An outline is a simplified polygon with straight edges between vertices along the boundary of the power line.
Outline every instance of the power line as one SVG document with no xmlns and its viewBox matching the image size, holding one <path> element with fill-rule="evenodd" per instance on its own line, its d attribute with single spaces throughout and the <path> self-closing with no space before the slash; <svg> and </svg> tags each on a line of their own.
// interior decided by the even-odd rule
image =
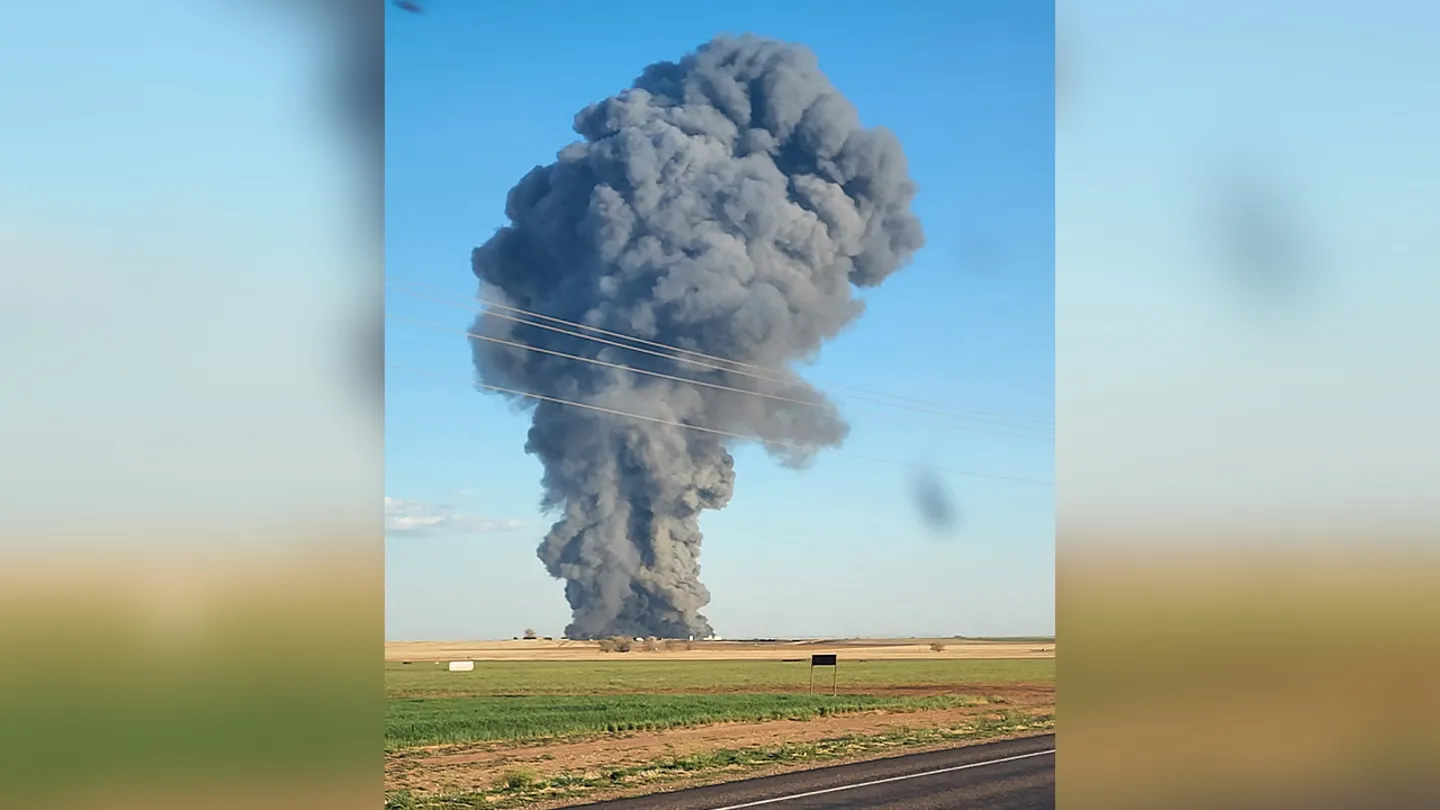
<svg viewBox="0 0 1440 810">
<path fill-rule="evenodd" d="M 786 375 L 784 371 L 766 366 L 725 358 L 697 351 L 687 349 L 574 321 L 567 320 L 483 299 L 478 299 L 487 309 L 511 311 L 542 320 L 576 327 L 600 334 L 624 339 L 629 341 L 715 362 L 731 364 L 743 368 L 747 368 L 782 378 Z M 520 319 L 519 323 L 529 323 Z"/>
<path fill-rule="evenodd" d="M 418 291 L 405 285 L 387 281 L 386 287 L 422 300 L 462 307 L 516 323 L 590 341 L 708 369 L 773 382 L 786 382 L 790 372 L 729 359 L 649 340 L 484 299 L 460 300 L 450 296 L 437 296 Z M 887 406 L 1004 427 L 1045 432 L 1054 427 L 1037 420 L 1019 420 L 995 418 L 991 415 L 928 402 L 877 390 L 836 384 L 837 389 L 862 392 L 931 407 L 919 407 L 852 393 L 844 396 Z M 668 350 L 664 352 L 627 344 L 542 323 L 537 323 L 499 310 L 518 312 L 528 316 Z M 725 363 L 762 370 L 764 374 L 716 364 Z M 669 353 L 670 351 L 705 358 L 701 360 Z"/>
<path fill-rule="evenodd" d="M 518 341 L 514 341 L 466 330 L 432 324 L 387 314 L 386 319 L 419 327 L 456 334 L 500 345 L 648 376 L 730 392 L 806 406 L 832 413 L 837 411 L 831 403 L 805 400 L 659 372 L 627 365 L 541 347 Z M 1045 439 L 1039 434 L 1005 432 L 953 425 L 944 425 L 944 427 L 991 435 L 1027 439 Z M 936 427 L 934 423 L 921 423 Z"/>
<path fill-rule="evenodd" d="M 484 341 L 506 346 L 649 376 L 731 392 L 755 396 L 832 411 L 833 407 L 826 403 L 809 400 L 803 400 L 674 375 L 549 349 L 517 341 L 513 341 L 469 331 L 440 326 L 387 315 L 387 319 L 422 327 L 459 334 Z"/>
<path fill-rule="evenodd" d="M 452 296 L 436 297 L 403 285 L 387 282 L 387 286 L 414 297 L 454 306 L 460 306 L 473 311 L 481 311 L 480 304 L 492 316 L 518 323 L 612 346 L 699 366 L 708 369 L 774 381 L 783 381 L 790 375 L 787 371 L 712 355 L 548 315 L 481 298 L 474 301 L 457 299 Z M 869 400 L 879 404 L 947 416 L 1022 428 L 1044 430 L 1052 426 L 1037 420 L 1008 420 L 996 418 L 992 415 L 906 397 L 888 392 L 845 385 L 832 386 L 844 390 L 857 391 L 925 405 L 930 408 L 916 408 L 881 400 Z M 654 351 L 531 321 L 496 310 L 518 312 L 530 317 L 565 325 L 701 358 L 710 362 Z M 714 364 L 725 363 L 755 369 L 762 374 Z M 864 399 L 868 398 L 851 394 L 853 398 Z"/>
<path fill-rule="evenodd" d="M 748 435 L 600 406 L 476 381 L 473 383 L 477 388 L 619 416 L 720 436 L 810 452 L 817 452 L 825 448 Z M 867 456 L 847 451 L 832 450 L 835 454 L 872 462 L 958 475 L 1042 486 L 1053 486 L 1053 481 L 1048 480 L 947 468 L 937 468 L 884 458 Z M 400 366 L 387 366 L 387 368 L 420 375 L 448 379 L 448 375 Z"/>
</svg>

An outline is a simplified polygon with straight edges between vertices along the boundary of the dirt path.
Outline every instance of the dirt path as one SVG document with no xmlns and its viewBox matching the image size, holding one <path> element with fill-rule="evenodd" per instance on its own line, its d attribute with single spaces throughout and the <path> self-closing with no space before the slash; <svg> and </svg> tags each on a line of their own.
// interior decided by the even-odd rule
<svg viewBox="0 0 1440 810">
<path fill-rule="evenodd" d="M 464 746 L 439 746 L 390 754 L 386 756 L 385 774 L 386 790 L 480 790 L 490 787 L 504 772 L 525 769 L 543 778 L 567 771 L 598 771 L 650 762 L 661 758 L 717 750 L 825 740 L 848 735 L 881 734 L 901 726 L 948 728 L 1002 709 L 1050 710 L 1054 703 L 1054 685 L 992 685 L 966 691 L 1003 699 L 996 704 L 903 713 L 879 711 L 815 718 L 804 721 L 770 721 L 754 723 L 732 723 L 557 742 L 516 745 L 496 743 Z M 943 691 L 962 691 L 952 686 Z M 920 690 L 925 687 L 895 687 Z M 918 690 L 915 694 L 937 694 Z"/>
</svg>

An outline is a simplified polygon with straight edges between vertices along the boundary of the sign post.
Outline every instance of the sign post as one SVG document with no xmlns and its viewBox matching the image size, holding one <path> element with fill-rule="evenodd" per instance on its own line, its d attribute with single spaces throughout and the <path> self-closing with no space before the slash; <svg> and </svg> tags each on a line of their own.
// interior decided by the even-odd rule
<svg viewBox="0 0 1440 810">
<path fill-rule="evenodd" d="M 814 668 L 818 666 L 824 666 L 832 668 L 832 696 L 836 695 L 836 688 L 838 677 L 837 654 L 815 654 L 811 656 L 810 681 L 810 690 L 813 694 L 814 688 Z"/>
</svg>

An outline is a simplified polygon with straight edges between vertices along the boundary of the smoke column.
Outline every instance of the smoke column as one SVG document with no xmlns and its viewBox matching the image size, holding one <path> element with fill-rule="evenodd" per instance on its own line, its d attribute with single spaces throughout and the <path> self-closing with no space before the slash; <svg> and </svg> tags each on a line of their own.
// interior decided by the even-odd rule
<svg viewBox="0 0 1440 810">
<path fill-rule="evenodd" d="M 856 109 L 821 74 L 814 53 L 803 47 L 751 36 L 715 39 L 677 62 L 651 64 L 627 91 L 584 108 L 573 121 L 580 140 L 561 149 L 554 163 L 532 169 L 507 195 L 508 224 L 472 253 L 472 265 L 485 299 L 716 356 L 779 369 L 809 357 L 863 311 L 851 288 L 877 286 L 924 244 L 922 227 L 908 207 L 915 192 L 899 142 L 885 129 L 861 129 Z M 534 412 L 526 449 L 544 463 L 542 507 L 560 515 L 537 552 L 551 574 L 564 580 L 573 615 L 568 637 L 711 635 L 703 610 L 710 595 L 699 579 L 700 513 L 727 505 L 736 479 L 726 437 L 544 401 L 516 399 Z M 516 323 L 491 311 L 477 318 L 474 332 L 558 351 L 815 404 L 800 404 L 673 381 L 472 339 L 472 355 L 481 382 L 756 438 L 786 464 L 802 467 L 816 450 L 842 442 L 848 427 L 824 397 L 787 369 L 770 381 L 660 358 Z"/>
</svg>

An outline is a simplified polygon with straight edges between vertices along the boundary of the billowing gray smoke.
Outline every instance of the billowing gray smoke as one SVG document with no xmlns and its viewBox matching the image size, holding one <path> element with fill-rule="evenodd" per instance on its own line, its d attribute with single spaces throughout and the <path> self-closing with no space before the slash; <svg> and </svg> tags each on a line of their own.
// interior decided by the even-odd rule
<svg viewBox="0 0 1440 810">
<path fill-rule="evenodd" d="M 735 361 L 777 368 L 811 355 L 863 311 L 850 286 L 877 286 L 924 243 L 921 225 L 908 208 L 915 190 L 898 140 L 887 130 L 861 128 L 855 108 L 826 80 L 809 49 L 745 35 L 713 40 L 679 62 L 652 64 L 628 90 L 580 111 L 573 127 L 583 139 L 562 149 L 554 163 L 531 170 L 509 194 L 505 211 L 511 222 L 472 254 L 485 299 Z M 700 512 L 726 506 L 736 478 L 726 436 L 527 398 L 534 411 L 526 449 L 544 462 L 544 507 L 562 513 L 537 552 L 553 576 L 564 579 L 573 615 L 568 637 L 708 635 L 708 592 L 699 580 Z M 841 443 L 848 428 L 827 400 L 788 370 L 768 379 L 658 357 L 527 325 L 492 309 L 476 321 L 475 333 L 767 395 L 757 396 L 655 377 L 471 338 L 475 366 L 486 384 L 757 438 L 788 465 L 804 465 L 815 450 Z"/>
</svg>

